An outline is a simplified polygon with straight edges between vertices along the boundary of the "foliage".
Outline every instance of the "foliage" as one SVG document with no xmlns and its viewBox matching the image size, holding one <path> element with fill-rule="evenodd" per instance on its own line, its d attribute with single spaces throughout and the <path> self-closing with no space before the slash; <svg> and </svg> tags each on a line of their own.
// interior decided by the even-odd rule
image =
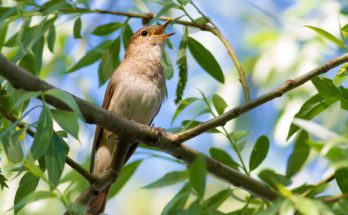
<svg viewBox="0 0 348 215">
<path fill-rule="evenodd" d="M 287 136 L 289 155 L 274 156 L 275 140 L 270 133 L 255 132 L 269 125 L 276 130 L 277 124 L 286 114 L 286 108 L 276 113 L 276 120 L 270 118 L 268 123 L 252 119 L 254 113 L 239 118 L 232 124 L 223 125 L 209 130 L 208 138 L 199 138 L 201 149 L 208 146 L 203 142 L 213 142 L 205 152 L 225 166 L 261 181 L 268 187 L 274 189 L 279 195 L 279 199 L 269 202 L 251 194 L 241 193 L 239 188 L 208 175 L 209 165 L 201 154 L 187 165 L 182 162 L 176 162 L 180 169 L 168 170 L 160 177 L 151 181 L 141 188 L 154 195 L 156 189 L 167 189 L 174 188 L 175 192 L 164 206 L 160 214 L 348 214 L 347 202 L 348 185 L 346 179 L 348 175 L 347 164 L 348 160 L 347 131 L 348 90 L 345 82 L 348 76 L 348 63 L 344 63 L 335 72 L 312 79 L 312 88 L 288 93 L 280 102 L 279 107 L 286 107 L 297 99 L 302 104 L 293 118 L 287 119 L 290 129 L 280 131 Z M 26 92 L 11 85 L 1 77 L 0 104 L 0 157 L 0 188 L 3 193 L 16 190 L 12 209 L 15 214 L 28 211 L 30 203 L 45 199 L 54 199 L 64 206 L 64 210 L 72 210 L 75 196 L 87 188 L 87 182 L 75 171 L 66 167 L 67 157 L 75 155 L 72 142 L 86 140 L 82 124 L 86 123 L 76 102 L 68 92 L 52 89 L 42 92 Z M 98 77 L 98 86 L 103 86 L 118 66 L 135 30 L 132 20 L 140 17 L 128 15 L 113 19 L 102 18 L 110 14 L 109 10 L 93 10 L 88 1 L 36 1 L 30 0 L 11 3 L 0 3 L 0 49 L 7 58 L 39 78 L 47 80 L 85 76 Z M 175 110 L 171 113 L 166 113 L 166 120 L 171 119 L 171 131 L 182 132 L 194 127 L 211 118 L 224 117 L 233 106 L 223 90 L 233 76 L 214 50 L 210 50 L 205 42 L 196 37 L 194 31 L 203 31 L 205 25 L 215 29 L 215 24 L 201 12 L 192 0 L 156 0 L 157 12 L 152 19 L 141 18 L 151 24 L 156 24 L 165 15 L 172 16 L 174 25 L 184 20 L 190 23 L 176 34 L 182 34 L 179 41 L 168 41 L 163 63 L 165 76 L 172 83 L 176 79 Z M 277 74 L 277 65 L 261 66 L 269 68 L 269 73 L 257 76 L 258 63 L 265 62 L 265 56 L 271 58 L 270 43 L 276 43 L 281 37 L 280 33 L 267 29 L 262 29 L 246 26 L 255 31 L 247 40 L 249 45 L 257 44 L 252 56 L 242 57 L 254 90 L 272 89 L 274 82 L 294 78 L 293 70 L 301 68 L 303 61 L 309 60 L 302 56 L 304 47 L 297 46 L 300 52 L 291 66 Z M 338 23 L 339 36 L 320 26 L 307 25 L 302 31 L 314 33 L 311 38 L 293 42 L 305 46 L 314 42 L 324 47 L 320 55 L 324 56 L 334 49 L 335 54 L 347 52 L 348 23 Z M 132 160 L 124 166 L 109 194 L 109 199 L 119 195 L 137 170 L 142 168 L 147 158 L 155 158 L 161 161 L 177 161 L 160 154 L 155 150 L 142 147 L 150 155 Z M 325 164 L 324 170 L 335 173 L 328 178 L 316 178 L 314 183 L 298 180 L 312 172 L 315 161 Z M 199 76 L 205 78 L 212 87 L 210 91 L 191 91 L 196 87 L 189 84 L 194 75 L 190 76 L 195 65 L 199 67 Z M 154 6 L 154 2 L 134 0 L 134 6 L 142 11 Z M 66 110 L 55 109 L 47 103 L 52 96 L 66 105 Z M 340 19 L 347 20 L 347 3 L 341 3 Z M 83 55 L 72 53 L 72 49 L 80 48 L 88 43 Z M 89 101 L 96 97 L 92 92 L 84 92 Z M 61 26 L 71 23 L 68 33 Z M 176 72 L 171 59 L 176 54 Z M 281 162 L 287 169 L 274 168 Z M 9 185 L 13 177 L 18 186 Z M 222 207 L 238 203 L 239 207 Z M 191 17 L 191 9 L 199 16 Z M 228 38 L 233 45 L 235 38 Z M 340 117 L 334 117 L 334 113 L 339 113 Z M 95 67 L 95 71 L 85 72 Z M 276 108 L 272 107 L 271 111 L 276 112 Z"/>
</svg>

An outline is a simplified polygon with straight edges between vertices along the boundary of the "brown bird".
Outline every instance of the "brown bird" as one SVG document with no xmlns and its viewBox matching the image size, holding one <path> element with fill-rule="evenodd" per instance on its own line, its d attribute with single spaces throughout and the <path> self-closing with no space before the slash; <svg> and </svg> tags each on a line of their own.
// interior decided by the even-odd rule
<svg viewBox="0 0 348 215">
<path fill-rule="evenodd" d="M 106 91 L 102 107 L 119 115 L 143 124 L 150 124 L 159 111 L 161 105 L 167 94 L 166 86 L 162 63 L 162 55 L 164 50 L 165 40 L 174 34 L 162 34 L 170 21 L 170 19 L 162 25 L 144 27 L 137 31 L 131 39 L 126 51 L 124 59 L 112 76 Z M 100 176 L 104 171 L 111 168 L 112 154 L 116 145 L 121 144 L 129 144 L 121 141 L 117 136 L 99 126 L 96 128 L 92 151 L 90 171 L 96 176 Z M 109 186 L 102 191 L 89 198 L 87 202 L 87 214 L 91 214 L 95 215 L 103 212 L 106 204 Z M 126 162 L 137 147 L 137 143 L 132 143 L 126 156 Z"/>
</svg>

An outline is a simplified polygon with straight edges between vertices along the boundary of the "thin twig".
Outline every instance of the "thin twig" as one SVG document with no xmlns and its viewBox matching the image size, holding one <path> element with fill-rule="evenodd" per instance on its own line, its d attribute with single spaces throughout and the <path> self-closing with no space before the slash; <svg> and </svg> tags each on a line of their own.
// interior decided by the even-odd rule
<svg viewBox="0 0 348 215">
<path fill-rule="evenodd" d="M 95 177 L 86 170 L 79 164 L 74 161 L 74 160 L 67 156 L 66 155 L 66 160 L 65 162 L 72 168 L 82 175 L 83 177 L 89 181 L 89 183 L 94 183 L 96 179 L 95 178 Z M 19 120 L 17 118 L 7 111 L 0 105 L 0 114 L 13 123 L 15 123 Z M 24 129 L 26 129 L 26 133 L 30 136 L 34 138 L 35 134 L 35 131 L 29 128 L 28 129 L 24 122 L 18 122 L 17 125 L 17 127 Z"/>
</svg>

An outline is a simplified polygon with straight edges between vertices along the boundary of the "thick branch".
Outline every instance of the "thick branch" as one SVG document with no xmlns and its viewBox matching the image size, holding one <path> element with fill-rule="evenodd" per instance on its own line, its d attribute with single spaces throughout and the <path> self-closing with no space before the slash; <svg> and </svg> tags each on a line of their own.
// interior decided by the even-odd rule
<svg viewBox="0 0 348 215">
<path fill-rule="evenodd" d="M 70 157 L 66 156 L 66 160 L 65 162 L 72 168 L 80 174 L 90 182 L 91 184 L 95 182 L 95 177 L 86 170 L 72 159 Z M 34 138 L 35 134 L 35 131 L 31 130 L 33 129 L 28 128 L 21 122 L 17 122 L 18 120 L 17 118 L 7 111 L 0 105 L 0 114 L 4 116 L 7 120 L 11 121 L 12 123 L 17 123 L 17 125 L 17 127 L 21 128 L 26 128 L 26 130 L 27 130 L 26 133 L 30 136 Z"/>
<path fill-rule="evenodd" d="M 130 137 L 137 137 L 138 140 L 150 145 L 158 147 L 159 149 L 185 161 L 186 163 L 191 164 L 199 152 L 196 151 L 186 146 L 179 144 L 178 139 L 176 134 L 170 135 L 165 135 L 159 134 L 154 128 L 134 122 L 119 116 L 116 114 L 91 104 L 77 97 L 74 97 L 87 123 L 94 123 L 120 136 Z M 265 199 L 272 200 L 277 197 L 277 193 L 265 185 L 261 182 L 243 174 L 209 157 L 204 155 L 208 165 L 207 166 L 208 171 L 216 176 L 229 182 Z M 53 87 L 53 86 L 41 80 L 22 69 L 6 59 L 3 55 L 0 55 L 0 75 L 9 81 L 14 87 L 21 88 L 27 91 L 44 91 Z M 67 109 L 67 106 L 59 100 L 51 97 L 47 97 L 46 102 L 59 109 Z"/>
<path fill-rule="evenodd" d="M 283 85 L 263 95 L 252 101 L 240 106 L 233 109 L 219 116 L 181 133 L 177 134 L 176 142 L 183 142 L 193 138 L 211 129 L 224 125 L 229 121 L 236 118 L 242 114 L 251 110 L 269 101 L 281 96 L 285 93 L 305 83 L 315 77 L 326 72 L 335 67 L 348 61 L 348 53 L 341 56 L 324 64 L 309 72 L 295 79 L 286 81 Z"/>
</svg>

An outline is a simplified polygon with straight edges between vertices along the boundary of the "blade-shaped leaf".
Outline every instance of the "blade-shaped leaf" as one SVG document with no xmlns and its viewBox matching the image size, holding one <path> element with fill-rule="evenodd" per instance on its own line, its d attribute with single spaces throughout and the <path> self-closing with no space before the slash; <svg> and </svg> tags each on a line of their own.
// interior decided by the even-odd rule
<svg viewBox="0 0 348 215">
<path fill-rule="evenodd" d="M 189 106 L 194 102 L 201 99 L 193 97 L 188 97 L 190 98 L 187 98 L 181 101 L 174 114 L 171 121 L 171 123 L 172 125 L 175 120 L 180 114 L 183 110 Z"/>
<path fill-rule="evenodd" d="M 249 170 L 251 171 L 257 168 L 263 161 L 266 157 L 269 149 L 269 140 L 267 136 L 263 135 L 257 139 L 256 144 L 255 144 L 250 157 L 249 166 Z"/>
<path fill-rule="evenodd" d="M 52 52 L 50 53 L 54 53 L 54 48 L 56 36 L 56 32 L 54 24 L 53 24 L 51 25 L 50 26 L 48 32 L 47 39 L 47 43 L 48 49 Z"/>
<path fill-rule="evenodd" d="M 238 163 L 234 161 L 230 155 L 228 153 L 221 149 L 212 147 L 213 148 L 210 148 L 209 152 L 212 158 L 213 158 L 230 167 L 234 169 L 238 169 L 239 165 Z"/>
<path fill-rule="evenodd" d="M 66 131 L 71 134 L 71 135 L 77 139 L 78 139 L 78 135 L 79 129 L 77 114 L 74 112 L 59 110 L 51 110 L 52 115 L 55 121 Z"/>
<path fill-rule="evenodd" d="M 33 192 L 29 194 L 23 198 L 14 205 L 14 210 L 18 210 L 20 208 L 24 207 L 26 205 L 39 200 L 50 198 L 56 198 L 56 195 L 54 193 L 46 191 L 36 191 L 38 192 Z"/>
<path fill-rule="evenodd" d="M 345 43 L 330 33 L 323 29 L 313 26 L 306 25 L 305 27 L 309 28 L 313 30 L 320 35 L 334 43 L 344 49 L 346 48 Z"/>
<path fill-rule="evenodd" d="M 227 106 L 227 104 L 224 99 L 220 96 L 216 94 L 215 93 L 212 99 L 214 106 L 220 116 L 223 113 Z"/>
<path fill-rule="evenodd" d="M 143 187 L 149 189 L 162 187 L 171 185 L 182 181 L 188 178 L 189 176 L 189 172 L 186 170 L 182 171 L 177 171 L 169 172 L 159 179 Z"/>
<path fill-rule="evenodd" d="M 164 53 L 163 60 L 162 59 L 163 71 L 165 76 L 167 80 L 169 80 L 173 77 L 174 71 L 174 70 L 171 59 L 169 55 L 165 49 Z"/>
<path fill-rule="evenodd" d="M 222 190 L 210 197 L 203 203 L 205 207 L 212 209 L 211 208 L 217 209 L 232 193 L 232 190 L 230 189 L 226 189 Z"/>
<path fill-rule="evenodd" d="M 161 215 L 167 215 L 178 214 L 178 210 L 179 212 L 184 206 L 186 202 L 189 197 L 190 193 L 190 185 L 189 187 L 187 183 L 167 204 L 161 213 Z"/>
<path fill-rule="evenodd" d="M 348 193 L 348 179 L 347 181 L 348 175 L 348 168 L 343 168 L 336 170 L 335 175 L 336 181 L 342 193 Z"/>
<path fill-rule="evenodd" d="M 138 160 L 130 163 L 123 167 L 118 177 L 117 181 L 113 185 L 108 196 L 110 198 L 116 195 L 123 187 L 130 178 L 134 173 L 140 164 L 141 164 L 142 160 Z"/>
<path fill-rule="evenodd" d="M 120 49 L 120 38 L 117 38 L 114 43 L 111 44 L 104 53 L 101 60 L 98 70 L 99 84 L 99 86 L 103 85 L 111 76 L 120 63 L 119 55 Z"/>
<path fill-rule="evenodd" d="M 119 29 L 123 26 L 123 24 L 118 22 L 114 22 L 110 23 L 99 26 L 93 30 L 92 34 L 96 35 L 101 36 L 107 35 L 114 32 L 115 31 Z"/>
<path fill-rule="evenodd" d="M 82 22 L 80 17 L 78 17 L 75 21 L 73 29 L 73 34 L 74 38 L 79 39 L 77 38 L 81 38 L 81 34 Z"/>
<path fill-rule="evenodd" d="M 206 163 L 203 156 L 202 155 L 198 155 L 190 168 L 190 179 L 189 181 L 192 188 L 193 188 L 197 195 L 199 199 L 202 199 L 204 195 L 205 191 L 206 175 Z"/>
<path fill-rule="evenodd" d="M 19 183 L 19 186 L 16 192 L 14 201 L 14 205 L 19 202 L 24 198 L 31 193 L 32 193 L 35 191 L 40 179 L 39 177 L 33 175 L 29 172 L 27 172 L 21 179 Z M 24 205 L 20 206 L 17 206 L 17 208 L 15 208 L 15 214 L 19 213 L 18 212 Z"/>
<path fill-rule="evenodd" d="M 179 80 L 177 85 L 176 94 L 175 104 L 178 104 L 182 99 L 184 90 L 186 86 L 187 80 L 187 54 L 186 56 L 187 50 L 188 36 L 188 32 L 187 28 L 185 28 L 185 32 L 180 43 L 178 52 L 177 56 L 177 60 L 176 63 L 178 67 L 179 71 Z"/>
<path fill-rule="evenodd" d="M 309 136 L 307 132 L 302 131 L 299 135 L 294 145 L 294 147 L 293 151 L 288 160 L 287 165 L 286 173 L 287 177 L 291 177 L 299 171 L 302 167 L 306 161 L 309 155 L 310 149 L 309 145 L 305 142 L 309 139 Z"/>
<path fill-rule="evenodd" d="M 126 23 L 124 27 L 122 35 L 122 39 L 123 45 L 125 49 L 127 48 L 130 40 L 133 34 L 132 30 L 128 23 Z"/>
<path fill-rule="evenodd" d="M 218 81 L 222 83 L 224 83 L 225 78 L 221 68 L 215 58 L 211 53 L 210 51 L 206 49 L 203 45 L 193 38 L 189 36 L 188 42 L 188 46 L 191 53 L 195 59 L 204 70 L 210 75 Z"/>
</svg>

